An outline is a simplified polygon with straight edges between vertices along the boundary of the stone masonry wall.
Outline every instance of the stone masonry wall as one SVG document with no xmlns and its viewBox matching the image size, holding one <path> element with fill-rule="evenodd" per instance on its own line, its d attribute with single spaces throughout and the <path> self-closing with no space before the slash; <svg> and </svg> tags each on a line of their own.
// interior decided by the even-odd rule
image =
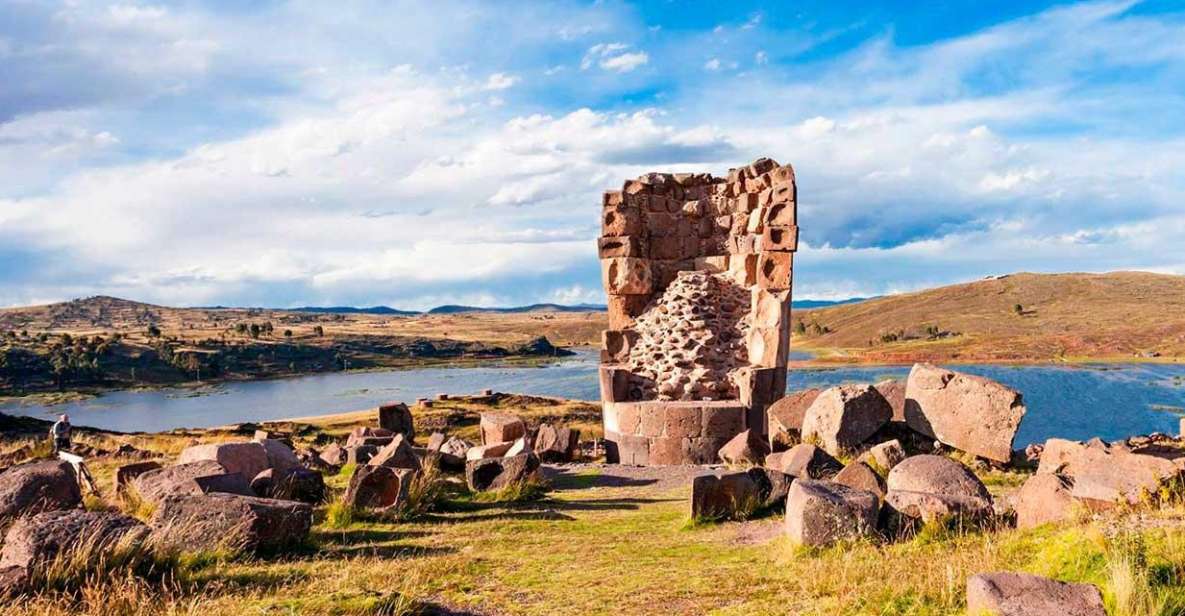
<svg viewBox="0 0 1185 616">
<path fill-rule="evenodd" d="M 604 286 L 609 298 L 609 328 L 603 335 L 601 385 L 610 458 L 620 455 L 617 447 L 628 442 L 626 458 L 638 463 L 704 463 L 706 443 L 683 442 L 679 439 L 726 439 L 746 428 L 765 431 L 764 409 L 784 393 L 788 350 L 793 257 L 798 239 L 796 189 L 793 169 L 763 157 L 749 166 L 730 170 L 727 179 L 708 175 L 651 173 L 625 183 L 621 191 L 606 191 L 602 206 L 602 235 L 599 246 Z M 734 420 L 718 419 L 692 436 L 660 436 L 684 432 L 684 427 L 660 425 L 667 418 L 683 417 L 696 408 L 712 408 L 711 417 L 735 414 Z M 640 416 L 639 422 L 618 423 L 618 405 L 626 405 L 628 417 Z M 662 455 L 650 456 L 643 448 L 662 447 Z"/>
</svg>

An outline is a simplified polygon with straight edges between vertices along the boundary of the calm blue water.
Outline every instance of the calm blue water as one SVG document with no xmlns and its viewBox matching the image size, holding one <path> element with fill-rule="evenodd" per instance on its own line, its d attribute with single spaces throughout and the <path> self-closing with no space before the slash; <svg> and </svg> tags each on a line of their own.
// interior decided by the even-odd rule
<svg viewBox="0 0 1185 616">
<path fill-rule="evenodd" d="M 474 368 L 437 368 L 356 373 L 333 373 L 280 380 L 221 384 L 204 388 L 110 393 L 86 401 L 50 406 L 0 405 L 0 412 L 48 418 L 66 411 L 74 423 L 122 431 L 158 431 L 181 427 L 207 427 L 239 422 L 287 418 L 359 410 L 393 400 L 409 401 L 443 392 L 454 394 L 478 393 L 482 389 L 593 400 L 599 397 L 596 373 L 597 355 L 584 350 L 575 357 L 539 368 L 500 364 Z M 996 379 L 1023 392 L 1028 409 L 1016 441 L 1017 448 L 1052 437 L 1116 439 L 1155 431 L 1177 433 L 1178 412 L 1185 412 L 1185 365 L 1111 364 L 1073 367 L 1035 366 L 963 365 L 955 369 Z M 791 370 L 788 390 L 853 382 L 871 382 L 908 375 L 909 366 Z"/>
</svg>

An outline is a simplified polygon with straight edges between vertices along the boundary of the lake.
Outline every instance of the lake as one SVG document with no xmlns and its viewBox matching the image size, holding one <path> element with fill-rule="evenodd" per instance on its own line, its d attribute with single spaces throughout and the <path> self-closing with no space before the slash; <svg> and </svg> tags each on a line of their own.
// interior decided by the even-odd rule
<svg viewBox="0 0 1185 616">
<path fill-rule="evenodd" d="M 200 428 L 249 421 L 261 421 L 360 410 L 393 400 L 411 401 L 440 393 L 461 394 L 478 393 L 481 389 L 591 400 L 599 399 L 596 352 L 581 350 L 576 356 L 543 366 L 494 363 L 478 367 L 447 367 L 365 372 L 331 373 L 276 380 L 228 383 L 192 388 L 112 392 L 89 400 L 49 406 L 0 404 L 0 412 L 46 418 L 68 412 L 75 424 L 122 431 L 159 431 L 182 427 Z M 1180 414 L 1185 408 L 1185 365 L 1145 364 L 1093 364 L 1073 366 L 960 365 L 953 368 L 997 380 L 1023 392 L 1028 410 L 1015 442 L 1017 448 L 1055 436 L 1082 440 L 1095 436 L 1110 440 L 1157 431 L 1176 434 Z M 909 365 L 790 370 L 788 390 L 905 377 Z"/>
</svg>

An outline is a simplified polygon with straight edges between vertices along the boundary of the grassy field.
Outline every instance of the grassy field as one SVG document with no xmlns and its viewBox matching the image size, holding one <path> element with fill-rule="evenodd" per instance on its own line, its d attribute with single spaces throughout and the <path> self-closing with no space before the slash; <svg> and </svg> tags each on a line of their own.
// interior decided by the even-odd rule
<svg viewBox="0 0 1185 616">
<path fill-rule="evenodd" d="M 1103 360 L 1118 361 L 1180 361 L 1185 355 L 1185 277 L 1135 272 L 1104 274 L 1017 274 L 912 293 L 888 296 L 855 304 L 794 312 L 795 333 L 792 348 L 819 351 L 819 362 L 911 363 L 917 361 L 1069 361 Z"/>
<path fill-rule="evenodd" d="M 548 468 L 550 491 L 539 499 L 520 502 L 489 502 L 469 494 L 453 478 L 434 511 L 409 521 L 327 518 L 328 507 L 321 507 L 311 540 L 293 554 L 266 557 L 210 556 L 183 560 L 164 581 L 140 582 L 115 575 L 95 579 L 71 596 L 46 595 L 3 606 L 2 614 L 389 614 L 862 614 L 961 614 L 968 575 L 1005 568 L 1100 585 L 1115 615 L 1179 614 L 1185 591 L 1185 508 L 1177 504 L 1121 516 L 1025 531 L 1004 528 L 969 531 L 930 527 L 911 540 L 895 543 L 863 542 L 821 550 L 796 549 L 782 537 L 780 511 L 742 523 L 692 524 L 688 516 L 689 484 L 698 469 L 683 467 L 649 469 L 583 464 Z M 414 411 L 422 433 L 438 427 L 472 437 L 478 412 L 488 408 L 515 409 L 531 421 L 558 420 L 596 433 L 599 428 L 586 403 L 507 397 L 492 406 L 472 399 Z M 243 438 L 224 431 L 191 431 L 154 435 L 83 435 L 89 445 L 107 449 L 128 442 L 166 461 L 192 442 Z M 371 412 L 273 426 L 296 430 L 300 442 L 314 443 L 375 419 Z M 1024 475 L 994 472 L 984 477 L 998 496 L 1014 489 Z M 119 459 L 97 458 L 92 466 L 105 487 Z M 336 491 L 344 488 L 349 470 L 327 480 Z M 10 437 L 0 451 L 17 446 L 20 437 Z M 91 498 L 90 507 L 114 506 Z"/>
</svg>

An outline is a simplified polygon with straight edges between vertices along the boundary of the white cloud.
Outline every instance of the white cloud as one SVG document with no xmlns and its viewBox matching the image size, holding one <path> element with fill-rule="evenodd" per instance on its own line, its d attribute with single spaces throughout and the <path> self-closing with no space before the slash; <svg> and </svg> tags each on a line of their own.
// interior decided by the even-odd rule
<svg viewBox="0 0 1185 616">
<path fill-rule="evenodd" d="M 712 71 L 716 71 L 720 69 L 721 63 L 718 58 L 712 58 L 706 62 L 705 61 L 704 68 L 707 70 Z"/>
<path fill-rule="evenodd" d="M 485 90 L 503 90 L 511 88 L 520 81 L 519 77 L 502 73 L 493 73 L 488 78 L 485 85 Z"/>
<path fill-rule="evenodd" d="M 581 62 L 581 70 L 587 70 L 595 65 L 605 70 L 622 73 L 632 71 L 649 62 L 649 57 L 647 53 L 642 51 L 627 51 L 632 47 L 627 44 L 615 42 L 616 43 L 603 43 L 592 46 L 585 54 Z"/>
</svg>

